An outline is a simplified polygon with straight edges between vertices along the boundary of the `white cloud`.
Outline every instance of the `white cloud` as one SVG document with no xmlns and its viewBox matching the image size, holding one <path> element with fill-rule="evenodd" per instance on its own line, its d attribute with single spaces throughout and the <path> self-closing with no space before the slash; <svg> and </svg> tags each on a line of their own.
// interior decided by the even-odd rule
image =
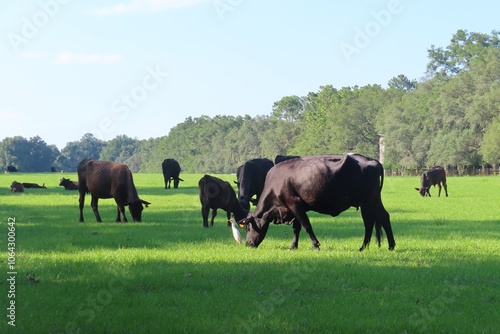
<svg viewBox="0 0 500 334">
<path fill-rule="evenodd" d="M 133 0 L 129 3 L 121 3 L 117 5 L 109 7 L 102 7 L 94 10 L 93 12 L 99 16 L 103 16 L 117 14 L 123 14 L 140 12 L 149 11 L 156 11 L 192 6 L 213 0 Z"/>
<path fill-rule="evenodd" d="M 63 52 L 58 55 L 56 59 L 56 63 L 66 65 L 73 63 L 84 63 L 88 64 L 92 63 L 97 64 L 106 64 L 120 62 L 123 58 L 123 56 L 119 54 L 107 55 L 92 54 L 86 55 L 78 54 L 70 52 Z"/>
</svg>

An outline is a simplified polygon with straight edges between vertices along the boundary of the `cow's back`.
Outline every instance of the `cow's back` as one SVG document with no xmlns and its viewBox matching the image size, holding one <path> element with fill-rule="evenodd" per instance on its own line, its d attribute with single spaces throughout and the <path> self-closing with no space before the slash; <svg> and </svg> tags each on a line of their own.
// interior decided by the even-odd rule
<svg viewBox="0 0 500 334">
<path fill-rule="evenodd" d="M 90 192 L 94 196 L 101 198 L 107 198 L 116 197 L 118 193 L 125 199 L 129 196 L 129 192 L 134 192 L 135 188 L 133 182 L 131 173 L 127 166 L 122 164 L 107 161 L 85 160 L 78 166 L 79 187 L 86 192 Z"/>
<path fill-rule="evenodd" d="M 208 205 L 213 208 L 221 208 L 227 210 L 231 199 L 236 197 L 236 195 L 234 190 L 231 186 L 229 182 L 223 180 L 209 175 L 204 175 L 200 180 L 198 184 L 200 192 L 200 201 Z"/>
<path fill-rule="evenodd" d="M 266 182 L 262 196 L 262 201 L 258 204 L 263 208 L 268 207 L 274 203 L 279 203 L 286 208 L 290 201 L 296 201 L 298 197 L 305 211 L 311 210 L 327 214 L 336 215 L 352 206 L 361 206 L 367 201 L 366 197 L 372 198 L 380 193 L 381 185 L 380 177 L 381 167 L 379 162 L 362 156 L 348 155 L 342 156 L 325 155 L 321 156 L 312 156 L 284 161 L 274 166 L 267 175 Z"/>
</svg>

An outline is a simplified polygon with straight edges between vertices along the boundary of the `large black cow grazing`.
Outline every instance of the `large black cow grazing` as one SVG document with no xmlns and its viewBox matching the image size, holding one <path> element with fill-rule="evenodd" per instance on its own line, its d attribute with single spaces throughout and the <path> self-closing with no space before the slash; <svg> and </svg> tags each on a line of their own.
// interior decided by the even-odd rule
<svg viewBox="0 0 500 334">
<path fill-rule="evenodd" d="M 428 196 L 431 197 L 429 190 L 431 186 L 438 185 L 438 197 L 440 197 L 441 189 L 441 182 L 445 191 L 446 197 L 448 197 L 446 178 L 446 173 L 443 167 L 439 166 L 434 166 L 431 170 L 424 172 L 421 176 L 421 181 L 420 188 L 414 188 L 420 193 L 422 197 Z"/>
<path fill-rule="evenodd" d="M 250 202 L 255 205 L 257 204 L 263 189 L 267 173 L 274 165 L 272 161 L 266 158 L 260 158 L 256 159 L 253 159 L 246 162 L 242 166 L 238 167 L 236 174 L 237 178 L 238 192 L 238 199 L 242 207 L 246 210 L 250 210 Z M 255 200 L 251 199 L 254 195 L 257 196 Z"/>
<path fill-rule="evenodd" d="M 98 223 L 102 221 L 98 211 L 98 198 L 114 198 L 117 205 L 117 213 L 116 222 L 121 222 L 120 215 L 123 217 L 123 221 L 127 223 L 124 207 L 128 206 L 134 222 L 140 222 L 143 209 L 143 203 L 147 208 L 150 203 L 140 199 L 134 184 L 132 174 L 126 165 L 113 162 L 102 161 L 98 161 L 90 159 L 84 159 L 79 164 L 77 169 L 79 186 L 79 194 L 80 222 L 84 222 L 83 213 L 84 201 L 86 192 L 91 194 L 91 205 Z"/>
<path fill-rule="evenodd" d="M 236 196 L 236 194 L 229 182 L 220 179 L 209 175 L 204 175 L 199 181 L 198 185 L 200 192 L 200 200 L 202 207 L 201 211 L 203 220 L 203 227 L 209 227 L 208 222 L 208 217 L 210 209 L 212 209 L 212 216 L 210 226 L 213 226 L 215 217 L 217 213 L 217 209 L 221 209 L 227 211 L 227 216 L 228 226 L 231 226 L 230 217 L 233 212 L 236 222 L 246 217 L 248 213 L 248 211 L 242 208 Z"/>
<path fill-rule="evenodd" d="M 315 235 L 306 212 L 311 210 L 324 214 L 336 216 L 351 207 L 361 208 L 361 213 L 365 228 L 365 236 L 360 251 L 366 248 L 370 242 L 374 225 L 376 230 L 377 241 L 380 247 L 382 233 L 381 228 L 385 230 L 389 245 L 389 250 L 394 250 L 395 242 L 390 222 L 390 218 L 381 201 L 381 192 L 383 184 L 383 167 L 378 161 L 359 155 L 354 155 L 336 156 L 327 155 L 307 157 L 285 161 L 274 166 L 267 175 L 265 186 L 260 199 L 255 210 L 238 224 L 247 230 L 246 242 L 247 246 L 257 247 L 265 238 L 270 222 L 292 224 L 294 236 L 290 248 L 294 249 L 298 247 L 299 235 L 302 226 L 309 235 L 314 248 L 319 250 L 320 244 Z"/>
<path fill-rule="evenodd" d="M 179 184 L 179 181 L 183 181 L 179 176 L 181 169 L 179 163 L 174 159 L 168 158 L 170 159 L 165 159 L 162 163 L 162 170 L 164 178 L 165 185 L 165 189 L 167 189 L 171 187 L 170 185 L 172 180 L 174 181 L 174 188 L 177 189 Z"/>
<path fill-rule="evenodd" d="M 60 179 L 60 183 L 59 186 L 63 186 L 65 189 L 66 190 L 78 190 L 78 182 L 74 181 L 72 181 L 63 177 L 64 178 Z"/>
</svg>

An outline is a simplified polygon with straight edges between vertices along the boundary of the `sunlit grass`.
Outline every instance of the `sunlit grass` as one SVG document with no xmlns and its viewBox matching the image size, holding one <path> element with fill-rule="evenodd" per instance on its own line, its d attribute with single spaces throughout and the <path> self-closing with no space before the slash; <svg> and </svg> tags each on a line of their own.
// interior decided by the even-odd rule
<svg viewBox="0 0 500 334">
<path fill-rule="evenodd" d="M 395 251 L 389 253 L 386 238 L 379 249 L 374 239 L 369 249 L 359 253 L 364 231 L 360 213 L 352 208 L 335 218 L 314 213 L 309 214 L 315 232 L 321 243 L 321 252 L 313 251 L 308 235 L 302 232 L 298 250 L 288 251 L 292 236 L 291 227 L 272 225 L 266 238 L 257 250 L 236 244 L 225 221 L 224 212 L 220 211 L 213 228 L 202 228 L 197 182 L 202 175 L 184 175 L 179 189 L 164 190 L 160 174 L 135 174 L 134 178 L 140 197 L 153 204 L 143 212 L 143 223 L 115 224 L 116 207 L 113 200 L 100 200 L 101 224 L 96 223 L 87 197 L 84 213 L 85 223 L 78 223 L 78 192 L 65 191 L 58 185 L 61 174 L 13 174 L 0 176 L 0 229 L 2 254 L 6 254 L 7 218 L 16 217 L 17 316 L 15 329 L 2 322 L 0 331 L 57 333 L 72 332 L 147 333 L 182 332 L 187 333 L 282 332 L 392 332 L 396 333 L 445 332 L 498 332 L 499 326 L 495 321 L 500 305 L 499 291 L 500 213 L 500 177 L 475 177 L 449 178 L 449 197 L 437 197 L 437 189 L 431 189 L 432 198 L 422 198 L 413 188 L 418 185 L 418 178 L 385 178 L 383 201 L 390 215 L 397 245 Z M 12 181 L 46 183 L 47 189 L 27 189 L 25 193 L 9 193 L 9 185 Z M 4 279 L 0 286 L 3 304 L 6 300 L 7 287 Z M 25 277 L 29 274 L 36 275 L 38 283 Z M 232 183 L 235 175 L 222 175 Z M 6 255 L 0 259 L 5 269 Z"/>
</svg>

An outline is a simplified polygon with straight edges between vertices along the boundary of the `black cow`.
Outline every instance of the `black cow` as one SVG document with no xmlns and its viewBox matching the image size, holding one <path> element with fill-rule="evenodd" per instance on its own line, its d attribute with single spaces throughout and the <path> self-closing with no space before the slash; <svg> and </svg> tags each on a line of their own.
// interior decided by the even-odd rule
<svg viewBox="0 0 500 334">
<path fill-rule="evenodd" d="M 10 172 L 18 172 L 18 169 L 14 166 L 10 165 L 8 166 L 7 167 L 7 171 Z"/>
<path fill-rule="evenodd" d="M 236 175 L 238 180 L 236 183 L 238 186 L 238 199 L 242 207 L 246 210 L 250 210 L 250 202 L 255 205 L 257 204 L 263 189 L 267 173 L 274 165 L 272 161 L 266 158 L 260 158 L 254 159 L 248 161 L 237 169 Z M 251 198 L 256 195 L 255 201 Z"/>
<path fill-rule="evenodd" d="M 178 177 L 180 176 L 179 175 L 181 170 L 179 163 L 174 159 L 172 159 L 168 158 L 170 159 L 165 159 L 162 163 L 162 170 L 164 178 L 165 185 L 165 189 L 166 189 L 170 188 L 170 184 L 173 179 L 174 182 L 174 188 L 177 189 L 179 184 L 179 181 L 185 181 Z"/>
<path fill-rule="evenodd" d="M 290 155 L 276 155 L 274 163 L 275 165 L 281 162 L 291 159 L 300 158 L 300 156 Z"/>
<path fill-rule="evenodd" d="M 203 220 L 203 227 L 209 227 L 208 222 L 208 217 L 210 209 L 212 209 L 212 216 L 210 226 L 213 226 L 215 217 L 217 213 L 217 209 L 224 209 L 227 213 L 228 226 L 231 226 L 230 217 L 233 212 L 236 221 L 239 221 L 247 216 L 248 212 L 242 208 L 236 196 L 236 194 L 230 183 L 209 175 L 204 175 L 199 181 L 198 185 L 200 192 L 200 200 L 202 207 L 201 211 Z"/>
<path fill-rule="evenodd" d="M 78 182 L 74 181 L 72 181 L 63 177 L 64 178 L 60 179 L 60 183 L 59 186 L 63 186 L 65 189 L 66 190 L 78 190 Z"/>
<path fill-rule="evenodd" d="M 24 182 L 22 183 L 24 187 L 25 188 L 29 188 L 42 189 L 40 188 L 46 189 L 45 184 L 44 184 L 41 186 L 36 183 L 30 183 Z"/>
<path fill-rule="evenodd" d="M 394 249 L 395 243 L 388 213 L 383 206 L 381 199 L 381 193 L 383 182 L 383 166 L 377 161 L 358 154 L 340 156 L 313 156 L 285 161 L 273 167 L 268 174 L 263 192 L 255 210 L 238 223 L 247 230 L 246 242 L 247 246 L 258 247 L 266 235 L 270 222 L 292 224 L 294 236 L 290 248 L 294 249 L 298 247 L 299 234 L 302 226 L 309 235 L 314 248 L 319 250 L 320 244 L 313 231 L 306 212 L 311 210 L 320 213 L 336 216 L 351 207 L 361 208 L 361 212 L 365 228 L 365 237 L 360 251 L 366 248 L 370 242 L 374 225 L 376 230 L 377 241 L 380 247 L 383 226 L 387 236 L 390 250 Z"/>
<path fill-rule="evenodd" d="M 83 209 L 85 196 L 86 192 L 91 194 L 91 205 L 95 215 L 97 222 L 102 222 L 101 218 L 98 212 L 98 198 L 114 198 L 117 205 L 117 215 L 116 222 L 120 222 L 120 213 L 123 218 L 123 222 L 127 222 L 125 214 L 124 206 L 128 206 L 134 222 L 140 222 L 143 209 L 143 203 L 147 208 L 150 203 L 140 199 L 133 182 L 132 173 L 126 165 L 113 162 L 102 161 L 98 161 L 90 159 L 84 159 L 79 164 L 77 170 L 78 174 L 79 192 L 80 223 L 84 221 L 83 214 Z"/>
<path fill-rule="evenodd" d="M 13 181 L 10 187 L 11 188 L 11 192 L 24 192 L 24 185 L 21 183 L 16 182 L 18 181 Z"/>
<path fill-rule="evenodd" d="M 431 197 L 429 190 L 431 186 L 438 185 L 438 197 L 440 197 L 441 189 L 441 182 L 445 190 L 446 197 L 448 197 L 446 178 L 446 173 L 443 167 L 439 166 L 434 166 L 431 170 L 424 172 L 421 176 L 421 181 L 420 188 L 415 188 L 421 195 L 423 197 L 427 196 Z"/>
</svg>

